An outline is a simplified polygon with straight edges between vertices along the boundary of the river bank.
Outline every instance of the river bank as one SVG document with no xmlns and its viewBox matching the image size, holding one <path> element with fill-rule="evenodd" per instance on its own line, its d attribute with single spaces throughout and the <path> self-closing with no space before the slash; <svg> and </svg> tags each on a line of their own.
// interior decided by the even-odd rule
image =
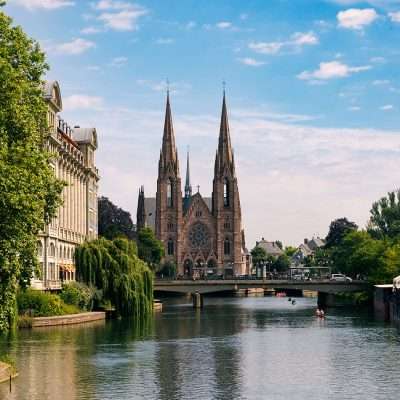
<svg viewBox="0 0 400 400">
<path fill-rule="evenodd" d="M 12 379 L 18 376 L 18 374 L 15 367 L 12 365 L 3 361 L 0 361 L 0 383 L 7 382 L 9 381 L 11 376 Z"/>
</svg>

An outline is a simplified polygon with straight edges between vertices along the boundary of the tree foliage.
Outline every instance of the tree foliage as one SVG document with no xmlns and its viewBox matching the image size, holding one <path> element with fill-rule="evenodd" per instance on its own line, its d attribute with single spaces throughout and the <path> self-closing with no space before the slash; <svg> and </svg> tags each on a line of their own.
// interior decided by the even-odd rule
<svg viewBox="0 0 400 400">
<path fill-rule="evenodd" d="M 267 260 L 267 254 L 264 248 L 263 248 L 259 246 L 255 246 L 251 251 L 252 259 L 254 265 L 260 265 Z"/>
<path fill-rule="evenodd" d="M 85 243 L 77 248 L 75 254 L 77 273 L 77 279 L 85 283 L 90 286 L 94 286 L 103 291 L 103 298 L 114 306 L 118 314 L 125 316 L 133 316 L 140 318 L 145 315 L 152 312 L 153 292 L 153 274 L 145 263 L 137 257 L 137 250 L 135 242 L 129 240 L 124 238 L 118 238 L 111 241 L 101 238 L 97 240 Z"/>
<path fill-rule="evenodd" d="M 358 227 L 355 223 L 350 221 L 346 218 L 340 218 L 331 222 L 328 234 L 326 238 L 326 242 L 325 247 L 328 248 L 340 245 L 341 242 L 346 235 L 346 234 L 350 232 L 358 229 Z"/>
<path fill-rule="evenodd" d="M 111 240 L 117 237 L 122 236 L 126 237 L 129 239 L 135 239 L 135 232 L 134 225 L 132 221 L 130 213 L 115 205 L 106 197 L 100 197 L 98 200 L 98 223 L 99 235 Z"/>
<path fill-rule="evenodd" d="M 371 215 L 368 227 L 368 231 L 375 237 L 381 239 L 387 237 L 393 239 L 400 236 L 400 190 L 395 192 L 389 192 L 387 197 L 383 197 L 378 201 L 373 204 L 370 211 Z"/>
<path fill-rule="evenodd" d="M 152 229 L 147 227 L 144 227 L 138 232 L 137 237 L 138 253 L 140 258 L 148 264 L 153 271 L 155 271 L 161 260 L 164 255 L 164 248 L 163 243 L 156 238 Z"/>
<path fill-rule="evenodd" d="M 54 216 L 60 201 L 60 194 L 62 190 L 62 184 L 56 180 L 49 162 L 50 155 L 45 150 L 44 146 L 47 129 L 46 106 L 43 97 L 43 75 L 47 68 L 44 55 L 40 50 L 39 45 L 25 34 L 20 27 L 12 27 L 12 20 L 0 11 L 0 193 L 0 331 L 8 330 L 15 317 L 17 285 L 19 281 L 26 285 L 29 281 L 33 271 L 37 269 L 36 244 L 38 231 Z"/>
</svg>

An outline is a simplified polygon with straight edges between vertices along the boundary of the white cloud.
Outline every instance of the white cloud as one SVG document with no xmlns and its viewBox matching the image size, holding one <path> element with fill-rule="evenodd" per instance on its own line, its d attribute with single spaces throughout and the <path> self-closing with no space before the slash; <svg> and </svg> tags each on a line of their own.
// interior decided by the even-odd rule
<svg viewBox="0 0 400 400">
<path fill-rule="evenodd" d="M 223 21 L 216 23 L 216 27 L 220 29 L 228 29 L 232 27 L 232 23 L 227 21 Z"/>
<path fill-rule="evenodd" d="M 249 66 L 256 67 L 261 66 L 265 64 L 265 62 L 260 61 L 253 58 L 247 57 L 245 58 L 238 58 L 238 61 L 243 64 Z"/>
<path fill-rule="evenodd" d="M 101 67 L 97 65 L 90 65 L 86 67 L 87 70 L 92 71 L 100 71 L 101 69 Z"/>
<path fill-rule="evenodd" d="M 241 20 L 243 21 L 248 19 L 248 14 L 245 13 L 241 13 L 239 16 L 240 20 Z"/>
<path fill-rule="evenodd" d="M 169 83 L 168 85 L 166 81 L 153 81 L 145 79 L 139 79 L 135 82 L 139 85 L 147 88 L 157 92 L 166 92 L 168 87 L 171 94 L 179 94 L 187 91 L 191 89 L 191 84 L 181 81 Z"/>
<path fill-rule="evenodd" d="M 230 123 L 232 142 L 234 147 L 243 218 L 248 247 L 253 247 L 254 241 L 262 236 L 281 239 L 285 244 L 297 245 L 305 237 L 318 233 L 322 236 L 326 235 L 330 222 L 335 218 L 346 216 L 361 226 L 365 226 L 372 203 L 399 185 L 400 171 L 397 167 L 400 154 L 400 132 L 368 129 L 324 128 L 314 126 L 282 122 L 257 109 L 232 109 L 230 113 Z M 78 120 L 81 126 L 96 126 L 101 139 L 97 156 L 97 162 L 102 178 L 99 192 L 108 196 L 118 205 L 136 214 L 135 202 L 139 185 L 144 184 L 146 196 L 154 196 L 156 191 L 157 165 L 162 138 L 163 118 L 163 104 L 158 111 L 136 108 L 121 110 L 107 108 L 107 112 L 91 112 Z M 194 185 L 200 184 L 200 191 L 203 196 L 209 196 L 212 190 L 213 164 L 218 138 L 220 107 L 212 114 L 183 114 L 174 109 L 174 102 L 172 98 L 175 132 L 179 155 L 182 159 L 189 143 L 193 154 L 191 167 Z"/>
<path fill-rule="evenodd" d="M 291 35 L 290 39 L 286 41 L 266 42 L 251 42 L 248 47 L 252 50 L 258 53 L 271 55 L 279 53 L 282 50 L 295 51 L 299 51 L 305 46 L 318 44 L 319 40 L 315 33 L 311 31 L 303 33 L 301 32 L 297 32 Z"/>
<path fill-rule="evenodd" d="M 128 58 L 123 56 L 119 56 L 121 57 L 116 57 L 111 61 L 110 66 L 119 68 L 127 64 L 128 60 Z"/>
<path fill-rule="evenodd" d="M 354 8 L 343 11 L 341 11 L 337 14 L 338 26 L 347 29 L 360 30 L 369 25 L 377 19 L 378 15 L 375 10 L 370 8 L 368 9 L 359 9 Z"/>
<path fill-rule="evenodd" d="M 342 78 L 347 77 L 354 73 L 369 70 L 372 66 L 362 66 L 352 67 L 338 61 L 333 61 L 329 62 L 321 62 L 318 69 L 314 71 L 304 71 L 297 76 L 299 79 L 306 80 L 327 80 L 337 78 Z"/>
<path fill-rule="evenodd" d="M 133 3 L 121 1 L 107 0 L 101 0 L 94 4 L 93 8 L 101 12 L 97 17 L 97 19 L 103 22 L 107 28 L 119 31 L 129 31 L 137 29 L 137 22 L 140 17 L 148 14 L 148 10 L 140 5 Z"/>
<path fill-rule="evenodd" d="M 396 11 L 398 12 L 392 12 L 388 13 L 388 15 L 392 22 L 399 23 L 400 23 L 400 11 Z"/>
<path fill-rule="evenodd" d="M 89 26 L 89 27 L 82 28 L 80 32 L 83 34 L 87 35 L 96 34 L 102 32 L 102 29 L 93 26 Z"/>
<path fill-rule="evenodd" d="M 388 105 L 384 105 L 380 107 L 380 110 L 385 111 L 390 111 L 394 109 L 394 106 L 391 104 L 386 104 Z"/>
<path fill-rule="evenodd" d="M 194 21 L 190 21 L 185 25 L 185 29 L 190 30 L 196 27 L 197 25 L 198 24 Z"/>
<path fill-rule="evenodd" d="M 37 9 L 39 9 L 52 10 L 75 5 L 75 1 L 63 0 L 14 0 L 14 3 L 24 7 L 30 10 Z"/>
<path fill-rule="evenodd" d="M 170 38 L 159 38 L 156 40 L 156 44 L 163 45 L 167 45 L 172 44 L 174 43 L 174 39 Z"/>
<path fill-rule="evenodd" d="M 94 42 L 85 39 L 77 38 L 77 39 L 70 41 L 72 42 L 67 42 L 59 44 L 53 47 L 50 47 L 50 50 L 54 49 L 56 53 L 62 54 L 73 55 L 79 55 L 96 46 Z"/>
<path fill-rule="evenodd" d="M 388 85 L 390 82 L 390 80 L 386 80 L 387 79 L 383 80 L 375 80 L 371 83 L 374 85 Z"/>
<path fill-rule="evenodd" d="M 118 31 L 129 31 L 137 29 L 137 20 L 142 16 L 146 15 L 147 11 L 143 9 L 138 9 L 134 10 L 125 10 L 115 13 L 102 13 L 97 19 L 104 22 L 106 27 Z"/>
<path fill-rule="evenodd" d="M 96 110 L 102 109 L 103 101 L 101 97 L 85 95 L 81 94 L 74 94 L 63 99 L 63 106 L 66 111 L 87 109 Z"/>
<path fill-rule="evenodd" d="M 385 58 L 380 56 L 375 56 L 377 57 L 372 57 L 370 58 L 370 62 L 378 64 L 382 64 L 386 62 L 386 59 Z"/>
<path fill-rule="evenodd" d="M 347 108 L 349 109 L 347 110 L 352 111 L 359 111 L 362 109 L 358 106 L 351 106 Z"/>
</svg>

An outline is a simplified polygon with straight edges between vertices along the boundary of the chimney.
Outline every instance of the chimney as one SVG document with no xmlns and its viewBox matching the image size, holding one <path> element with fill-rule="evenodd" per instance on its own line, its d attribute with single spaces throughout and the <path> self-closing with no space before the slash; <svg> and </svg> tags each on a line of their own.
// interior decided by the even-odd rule
<svg viewBox="0 0 400 400">
<path fill-rule="evenodd" d="M 75 125 L 74 128 L 75 129 L 79 129 L 81 127 L 79 125 Z"/>
<path fill-rule="evenodd" d="M 308 240 L 306 237 L 304 240 L 304 244 L 308 244 Z"/>
</svg>

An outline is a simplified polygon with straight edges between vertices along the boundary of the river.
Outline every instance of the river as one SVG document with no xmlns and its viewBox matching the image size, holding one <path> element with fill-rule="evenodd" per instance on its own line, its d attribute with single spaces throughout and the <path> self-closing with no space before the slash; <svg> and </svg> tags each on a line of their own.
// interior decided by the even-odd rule
<svg viewBox="0 0 400 400">
<path fill-rule="evenodd" d="M 298 298 L 294 306 L 285 298 L 261 297 L 237 298 L 206 298 L 204 310 L 193 310 L 188 301 L 173 301 L 143 326 L 137 326 L 130 320 L 119 320 L 76 326 L 19 331 L 13 339 L 0 341 L 1 350 L 8 348 L 18 367 L 19 377 L 13 381 L 11 394 L 7 384 L 0 385 L 0 400 L 94 400 L 157 399 L 164 400 L 187 399 L 194 400 L 221 399 L 271 399 L 275 400 L 368 399 L 396 400 L 400 398 L 400 332 L 392 326 L 375 321 L 365 312 L 360 313 L 350 309 L 329 310 L 326 320 L 319 320 L 314 315 L 316 299 Z"/>
</svg>

